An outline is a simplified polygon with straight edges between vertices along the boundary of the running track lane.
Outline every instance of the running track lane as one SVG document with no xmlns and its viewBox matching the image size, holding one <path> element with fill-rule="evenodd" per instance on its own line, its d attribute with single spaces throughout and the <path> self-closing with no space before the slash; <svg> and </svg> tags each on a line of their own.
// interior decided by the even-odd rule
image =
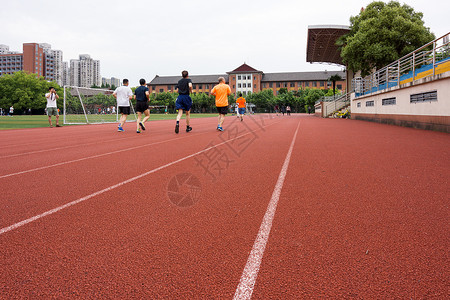
<svg viewBox="0 0 450 300">
<path fill-rule="evenodd" d="M 192 159 L 162 170 L 157 175 L 146 177 L 118 188 L 114 194 L 105 193 L 93 199 L 37 221 L 1 236 L 4 259 L 3 265 L 13 266 L 2 277 L 2 281 L 12 295 L 46 296 L 51 295 L 74 296 L 115 296 L 182 297 L 198 295 L 230 298 L 233 294 L 248 255 L 247 251 L 252 245 L 269 200 L 290 141 L 298 121 L 293 118 L 285 123 L 272 125 L 251 144 L 249 148 L 228 167 L 217 181 L 212 182 Z M 180 209 L 169 202 L 164 188 L 173 174 L 191 169 L 202 181 L 202 199 L 192 208 Z M 231 187 L 238 180 L 245 187 L 239 196 Z M 209 144 L 208 137 L 202 141 L 195 140 L 204 147 Z M 269 163 L 261 162 L 261 157 L 254 153 L 262 153 Z"/>
<path fill-rule="evenodd" d="M 279 206 L 254 292 L 254 299 L 280 299 L 288 296 L 292 299 L 331 298 L 336 299 L 449 299 L 449 216 L 450 140 L 448 134 L 349 120 L 334 120 L 310 119 L 302 125 L 280 200 Z"/>
<path fill-rule="evenodd" d="M 52 167 L 53 162 L 62 163 L 58 166 L 15 175 L 0 179 L 4 185 L 9 187 L 4 193 L 4 199 L 2 205 L 3 213 L 0 217 L 0 227 L 4 227 L 76 200 L 131 178 L 138 176 L 143 173 L 179 159 L 189 154 L 204 150 L 209 145 L 199 142 L 205 139 L 209 140 L 217 136 L 217 132 L 209 127 L 199 128 L 197 133 L 182 134 L 176 135 L 171 133 L 165 136 L 160 133 L 164 129 L 167 133 L 167 121 L 164 128 L 154 128 L 155 132 L 145 138 L 139 138 L 135 141 L 141 143 L 138 149 L 132 149 L 128 143 L 121 148 L 124 152 L 112 154 L 103 148 L 95 150 L 94 156 L 87 154 L 81 158 L 90 158 L 80 161 L 80 149 L 73 149 L 74 153 L 66 152 L 64 158 L 58 161 L 48 161 Z M 249 122 L 246 128 L 253 130 L 261 130 L 264 126 L 272 123 L 277 120 L 263 120 L 257 122 Z M 9 163 L 20 170 L 29 171 L 24 168 L 22 159 L 16 158 Z M 40 157 L 48 154 L 31 155 L 38 161 L 42 161 Z M 75 160 L 70 160 L 70 155 L 75 156 Z M 41 163 L 39 167 L 46 167 L 45 163 Z"/>
</svg>

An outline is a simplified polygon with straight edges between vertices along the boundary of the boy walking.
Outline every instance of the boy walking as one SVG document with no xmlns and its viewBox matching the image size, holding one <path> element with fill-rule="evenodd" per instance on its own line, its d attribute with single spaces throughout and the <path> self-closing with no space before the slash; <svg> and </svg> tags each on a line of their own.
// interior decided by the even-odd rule
<svg viewBox="0 0 450 300">
<path fill-rule="evenodd" d="M 246 102 L 245 98 L 243 96 L 242 98 L 242 93 L 239 93 L 239 97 L 236 101 L 236 102 L 238 106 L 238 116 L 239 116 L 241 121 L 243 121 L 243 115 L 245 114 Z"/>
<path fill-rule="evenodd" d="M 127 117 L 130 113 L 130 101 L 132 98 L 133 94 L 131 88 L 128 87 L 129 82 L 128 79 L 123 79 L 123 86 L 117 87 L 113 94 L 113 95 L 117 100 L 117 105 L 121 114 L 121 117 L 119 123 L 118 129 L 119 133 L 124 131 L 123 126 L 126 121 Z M 113 113 L 115 113 L 115 107 L 113 107 Z"/>
<path fill-rule="evenodd" d="M 59 99 L 59 97 L 53 87 L 49 87 L 49 92 L 45 94 L 45 96 L 47 100 L 47 104 L 46 108 L 48 117 L 48 120 L 50 127 L 53 127 L 51 118 L 52 114 L 56 119 L 56 127 L 61 127 L 59 124 L 59 112 L 57 108 L 57 101 L 55 100 Z"/>
<path fill-rule="evenodd" d="M 137 125 L 137 133 L 141 133 L 140 129 L 145 130 L 146 130 L 144 123 L 148 120 L 150 116 L 149 111 L 149 107 L 148 103 L 149 97 L 149 91 L 148 87 L 145 86 L 146 82 L 144 78 L 139 80 L 140 85 L 135 91 L 134 99 L 136 100 L 136 111 L 138 112 Z M 144 119 L 141 122 L 142 114 L 143 112 L 145 115 Z"/>
<path fill-rule="evenodd" d="M 219 114 L 218 119 L 218 123 L 217 130 L 220 131 L 224 131 L 222 126 L 224 121 L 225 115 L 227 114 L 228 110 L 228 97 L 231 93 L 231 90 L 229 86 L 225 82 L 225 78 L 221 77 L 219 79 L 219 84 L 215 86 L 214 87 L 211 92 L 211 95 L 214 95 L 216 98 L 216 106 Z"/>
<path fill-rule="evenodd" d="M 178 109 L 178 114 L 176 120 L 175 133 L 178 134 L 179 132 L 179 123 L 184 110 L 186 114 L 186 132 L 189 132 L 193 129 L 190 126 L 190 110 L 192 106 L 192 100 L 189 93 L 192 93 L 192 87 L 193 89 L 192 81 L 189 77 L 188 71 L 184 70 L 182 73 L 182 79 L 179 80 L 175 88 L 179 94 L 176 101 L 176 109 Z"/>
</svg>

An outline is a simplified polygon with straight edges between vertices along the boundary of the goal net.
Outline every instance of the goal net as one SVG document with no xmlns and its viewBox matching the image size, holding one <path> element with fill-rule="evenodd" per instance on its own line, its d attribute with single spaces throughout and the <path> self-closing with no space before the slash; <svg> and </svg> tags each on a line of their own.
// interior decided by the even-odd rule
<svg viewBox="0 0 450 300">
<path fill-rule="evenodd" d="M 114 90 L 68 86 L 64 86 L 64 106 L 63 110 L 64 124 L 93 124 L 112 123 L 119 122 L 120 117 L 117 105 L 117 102 L 113 95 Z M 127 122 L 131 122 L 136 121 L 136 114 L 132 104 L 130 101 L 131 114 L 127 117 Z"/>
</svg>

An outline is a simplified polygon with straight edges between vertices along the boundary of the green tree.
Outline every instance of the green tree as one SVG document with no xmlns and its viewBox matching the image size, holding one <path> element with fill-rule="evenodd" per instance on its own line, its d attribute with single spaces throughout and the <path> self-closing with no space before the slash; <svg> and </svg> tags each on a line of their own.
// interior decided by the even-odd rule
<svg viewBox="0 0 450 300">
<path fill-rule="evenodd" d="M 10 75 L 4 75 L 0 77 L 0 107 L 4 108 L 8 108 L 12 105 L 17 109 L 44 109 L 46 105 L 45 93 L 47 93 L 50 86 L 54 87 L 60 97 L 57 101 L 58 107 L 62 107 L 63 97 L 63 92 L 60 86 L 54 82 L 49 82 L 44 79 L 44 77 L 39 77 L 35 74 L 27 73 L 29 72 L 20 71 Z"/>
<path fill-rule="evenodd" d="M 335 98 L 336 84 L 336 82 L 342 80 L 342 77 L 340 75 L 336 74 L 334 75 L 332 75 L 328 80 L 328 81 L 332 81 L 332 86 L 333 98 Z"/>
<path fill-rule="evenodd" d="M 398 1 L 391 1 L 387 4 L 381 1 L 371 2 L 359 15 L 350 18 L 351 28 L 350 32 L 339 39 L 337 44 L 341 46 L 341 55 L 345 64 L 353 71 L 361 71 L 362 76 L 366 76 L 374 69 L 379 69 L 435 39 L 434 34 L 430 32 L 430 29 L 424 26 L 423 15 L 421 12 L 415 12 L 413 8 L 405 4 L 401 5 Z"/>
</svg>

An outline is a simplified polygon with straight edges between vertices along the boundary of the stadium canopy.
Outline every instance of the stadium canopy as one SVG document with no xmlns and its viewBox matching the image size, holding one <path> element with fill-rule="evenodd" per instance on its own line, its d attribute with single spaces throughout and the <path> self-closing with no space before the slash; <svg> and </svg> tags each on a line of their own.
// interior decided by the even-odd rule
<svg viewBox="0 0 450 300">
<path fill-rule="evenodd" d="M 344 65 L 342 61 L 338 47 L 336 44 L 336 40 L 343 35 L 350 31 L 350 27 L 342 25 L 314 25 L 308 27 L 307 56 L 306 61 L 312 63 L 329 63 L 333 64 Z"/>
</svg>

